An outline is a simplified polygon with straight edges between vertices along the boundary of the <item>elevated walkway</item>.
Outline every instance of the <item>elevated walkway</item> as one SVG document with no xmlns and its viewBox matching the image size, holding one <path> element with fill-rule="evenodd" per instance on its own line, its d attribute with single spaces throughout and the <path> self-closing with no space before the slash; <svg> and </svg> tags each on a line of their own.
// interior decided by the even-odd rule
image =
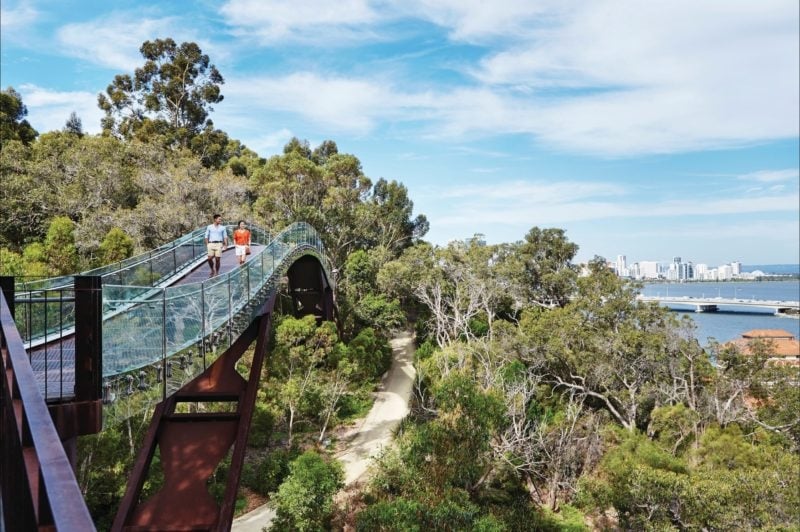
<svg viewBox="0 0 800 532">
<path fill-rule="evenodd" d="M 222 350 L 226 349 L 253 319 L 252 309 L 269 296 L 283 280 L 290 265 L 304 255 L 315 257 L 322 265 L 328 279 L 330 271 L 321 241 L 313 227 L 298 222 L 275 236 L 257 227 L 252 228 L 253 252 L 243 267 L 238 267 L 232 248 L 223 252 L 221 273 L 210 278 L 201 228 L 155 250 L 113 265 L 83 273 L 83 277 L 100 277 L 102 298 L 100 339 L 103 413 L 104 423 L 117 423 L 163 400 L 210 365 Z M 75 275 L 57 278 L 17 283 L 15 320 L 29 355 L 40 390 L 49 404 L 75 401 Z"/>
<path fill-rule="evenodd" d="M 221 273 L 211 278 L 202 241 L 204 229 L 199 229 L 153 251 L 122 262 L 79 275 L 16 283 L 11 291 L 3 280 L 4 294 L 14 302 L 9 308 L 27 354 L 40 397 L 47 403 L 68 455 L 74 453 L 75 436 L 91 433 L 155 406 L 156 412 L 146 445 L 139 457 L 115 530 L 223 530 L 229 527 L 240 470 L 232 465 L 225 501 L 220 509 L 209 497 L 204 482 L 233 445 L 234 461 L 242 459 L 274 303 L 279 287 L 286 286 L 297 315 L 315 314 L 320 320 L 333 318 L 333 302 L 328 263 L 318 233 L 306 223 L 295 223 L 276 235 L 252 227 L 253 252 L 244 266 L 237 266 L 232 250 L 223 253 Z M 156 451 L 168 485 L 150 501 L 139 501 L 139 494 Z M 235 370 L 236 362 L 255 339 L 257 352 L 249 379 L 243 379 Z M 191 416 L 175 409 L 182 402 L 229 404 L 225 409 Z M 10 489 L 3 478 L 3 500 Z M 37 484 L 30 477 L 26 483 L 32 490 Z M 186 470 L 187 459 L 197 467 Z M 195 508 L 195 512 L 181 513 L 180 509 Z M 4 442 L 3 453 L 12 451 Z M 3 511 L 8 522 L 7 504 Z"/>
</svg>

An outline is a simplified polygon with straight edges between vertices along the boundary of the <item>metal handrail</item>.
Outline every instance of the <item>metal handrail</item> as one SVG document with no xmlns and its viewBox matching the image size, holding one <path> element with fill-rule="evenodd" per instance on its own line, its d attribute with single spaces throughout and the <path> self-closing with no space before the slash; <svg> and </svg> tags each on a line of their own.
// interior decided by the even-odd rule
<svg viewBox="0 0 800 532">
<path fill-rule="evenodd" d="M 2 377 L 0 385 L 0 397 L 2 417 L 2 430 L 0 436 L 3 463 L 0 472 L 0 491 L 2 498 L 4 524 L 7 530 L 31 530 L 51 526 L 60 531 L 93 531 L 95 528 L 54 424 L 38 386 L 4 294 L 0 293 L 0 346 L 2 350 Z"/>
<path fill-rule="evenodd" d="M 157 289 L 171 284 L 176 276 L 205 260 L 207 254 L 198 252 L 203 246 L 203 237 L 205 228 L 199 228 L 171 242 L 153 250 L 119 262 L 90 270 L 81 274 L 85 276 L 101 276 L 104 284 L 145 286 Z M 16 301 L 29 313 L 33 308 L 31 303 L 44 304 L 64 303 L 70 301 L 67 295 L 72 289 L 74 282 L 74 275 L 17 282 Z M 27 348 L 36 346 L 60 333 L 70 334 L 74 324 L 74 318 L 68 308 L 66 313 L 48 322 L 57 328 L 50 330 L 35 326 L 17 314 L 18 324 Z M 270 232 L 255 226 L 251 228 L 254 238 L 254 243 L 261 241 L 268 242 L 272 237 Z M 169 269 L 154 268 L 153 263 L 163 263 L 165 258 L 169 264 Z M 191 255 L 184 253 L 178 258 L 180 248 L 191 245 Z M 230 233 L 235 226 L 226 224 L 226 228 Z M 138 284 L 136 278 L 139 274 L 144 275 Z M 55 294 L 55 297 L 48 298 L 48 294 Z"/>
</svg>

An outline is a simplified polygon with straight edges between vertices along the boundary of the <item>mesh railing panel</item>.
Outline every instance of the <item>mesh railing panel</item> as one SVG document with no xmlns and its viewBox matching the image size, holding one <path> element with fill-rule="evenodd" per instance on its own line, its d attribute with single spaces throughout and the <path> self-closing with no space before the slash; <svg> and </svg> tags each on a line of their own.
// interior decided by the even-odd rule
<svg viewBox="0 0 800 532">
<path fill-rule="evenodd" d="M 97 275 L 102 277 L 103 286 L 135 286 L 158 287 L 167 285 L 180 273 L 204 260 L 206 256 L 205 246 L 203 240 L 205 228 L 194 231 L 156 249 L 116 263 L 85 272 L 81 275 Z M 29 301 L 43 298 L 49 293 L 71 290 L 74 283 L 74 276 L 61 276 L 55 278 L 28 280 L 16 283 L 15 290 L 16 294 L 17 310 L 15 318 L 22 337 L 28 347 L 52 335 L 53 331 L 54 315 L 50 313 L 50 328 L 44 329 L 44 307 L 30 304 Z M 251 228 L 253 243 L 267 243 L 270 239 L 270 233 L 259 228 Z M 74 328 L 74 316 L 64 315 L 57 328 L 68 333 Z M 232 234 L 233 226 L 228 224 L 227 231 Z"/>
</svg>

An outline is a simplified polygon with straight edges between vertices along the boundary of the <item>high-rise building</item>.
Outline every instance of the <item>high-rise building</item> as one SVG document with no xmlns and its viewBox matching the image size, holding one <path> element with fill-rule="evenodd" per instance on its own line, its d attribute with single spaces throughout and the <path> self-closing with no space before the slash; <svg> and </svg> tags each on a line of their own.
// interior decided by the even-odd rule
<svg viewBox="0 0 800 532">
<path fill-rule="evenodd" d="M 719 266 L 718 270 L 718 280 L 725 280 L 733 278 L 733 268 L 728 264 Z"/>
<path fill-rule="evenodd" d="M 694 273 L 694 278 L 701 280 L 707 279 L 707 275 L 709 270 L 708 265 L 701 263 L 696 265 L 695 264 Z"/>
<path fill-rule="evenodd" d="M 624 277 L 628 277 L 629 275 L 628 269 L 626 261 L 626 255 L 618 255 L 615 266 L 616 271 L 618 276 Z"/>
<path fill-rule="evenodd" d="M 735 278 L 741 275 L 741 263 L 737 261 L 733 261 L 732 263 L 731 261 L 732 274 Z"/>
<path fill-rule="evenodd" d="M 679 280 L 691 280 L 694 276 L 694 270 L 692 262 L 682 263 L 679 266 Z"/>
<path fill-rule="evenodd" d="M 672 262 L 669 264 L 668 269 L 666 273 L 666 279 L 672 281 L 676 281 L 680 279 L 681 273 L 680 271 L 681 267 L 681 257 L 674 257 Z"/>
<path fill-rule="evenodd" d="M 639 265 L 639 270 L 640 278 L 645 279 L 655 279 L 659 278 L 659 266 L 658 262 L 652 261 L 641 261 L 637 264 Z"/>
</svg>

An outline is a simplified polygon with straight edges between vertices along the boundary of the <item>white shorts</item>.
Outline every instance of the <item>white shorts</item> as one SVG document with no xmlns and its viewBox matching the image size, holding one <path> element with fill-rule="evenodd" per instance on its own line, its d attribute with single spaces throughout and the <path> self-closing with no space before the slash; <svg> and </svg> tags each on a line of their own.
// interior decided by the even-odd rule
<svg viewBox="0 0 800 532">
<path fill-rule="evenodd" d="M 244 245 L 236 245 L 235 248 L 235 254 L 237 257 L 246 255 L 246 250 L 248 246 Z"/>
</svg>

